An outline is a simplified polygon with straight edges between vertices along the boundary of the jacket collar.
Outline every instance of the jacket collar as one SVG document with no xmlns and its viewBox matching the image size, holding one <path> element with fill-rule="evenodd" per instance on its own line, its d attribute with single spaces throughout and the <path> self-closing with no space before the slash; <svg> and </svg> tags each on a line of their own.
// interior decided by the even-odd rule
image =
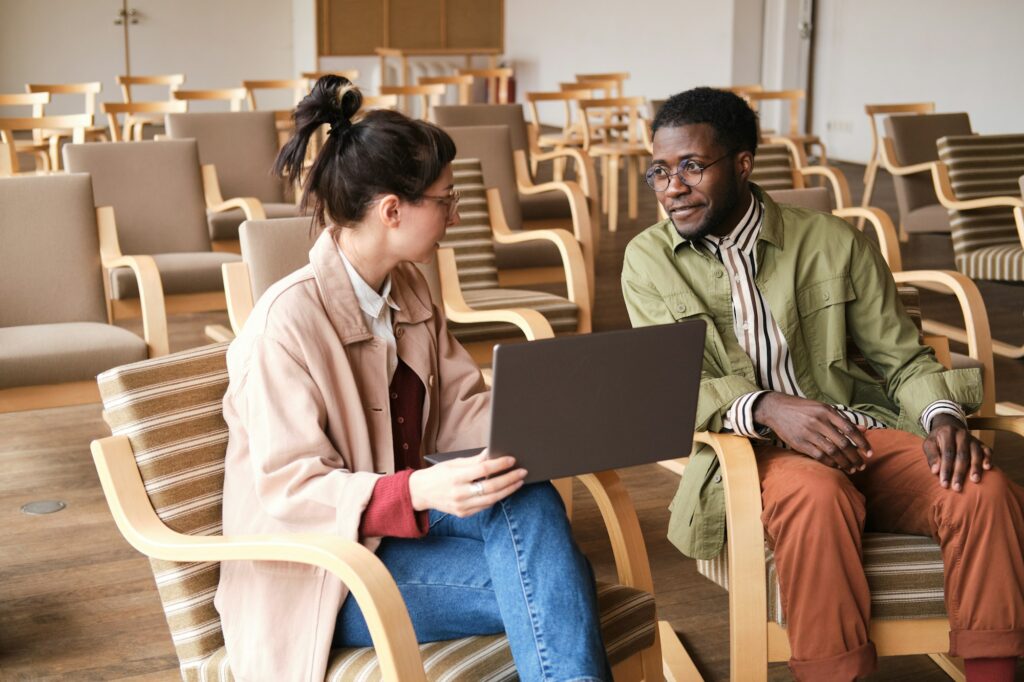
<svg viewBox="0 0 1024 682">
<path fill-rule="evenodd" d="M 324 228 L 309 253 L 310 261 L 325 309 L 343 344 L 348 344 L 372 339 L 372 334 L 366 324 L 352 283 L 347 273 L 331 231 Z M 391 296 L 400 309 L 395 311 L 395 323 L 419 324 L 433 315 L 427 288 L 421 277 L 419 287 L 415 278 L 414 265 L 402 264 L 392 272 L 392 283 Z"/>
</svg>

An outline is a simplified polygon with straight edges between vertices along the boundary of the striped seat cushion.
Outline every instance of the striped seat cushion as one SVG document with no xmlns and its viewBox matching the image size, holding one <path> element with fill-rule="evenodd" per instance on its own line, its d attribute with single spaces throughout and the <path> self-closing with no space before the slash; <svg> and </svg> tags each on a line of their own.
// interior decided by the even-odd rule
<svg viewBox="0 0 1024 682">
<path fill-rule="evenodd" d="M 953 192 L 959 201 L 988 197 L 1020 197 L 1019 179 L 1024 171 L 1024 134 L 1011 135 L 959 135 L 942 137 L 937 143 L 940 158 L 948 167 Z M 1009 206 L 965 211 L 949 211 L 956 267 L 970 278 L 1005 281 L 1024 281 L 1024 249 Z"/>
<path fill-rule="evenodd" d="M 218 344 L 113 369 L 97 377 L 104 408 L 104 416 L 113 434 L 129 438 L 149 498 L 158 516 L 170 529 L 189 535 L 216 535 L 221 533 L 224 463 L 228 431 L 222 416 L 222 401 L 228 382 L 225 358 L 227 344 Z M 212 603 L 219 579 L 219 563 L 185 563 L 152 559 L 151 565 L 185 680 L 198 679 L 197 666 L 224 645 L 218 614 Z"/>
<path fill-rule="evenodd" d="M 798 185 L 794 179 L 794 170 L 791 154 L 788 147 L 784 144 L 762 144 L 757 147 L 754 165 L 750 179 L 766 191 L 785 190 L 796 189 Z"/>
<path fill-rule="evenodd" d="M 937 543 L 929 537 L 876 533 L 865 533 L 863 540 L 864 568 L 871 593 L 871 618 L 885 619 L 945 618 L 946 612 L 943 595 L 943 567 L 941 551 Z M 769 620 L 785 626 L 781 597 L 773 552 L 766 546 L 766 575 Z M 724 549 L 715 559 L 698 561 L 698 572 L 728 591 L 728 552 Z"/>
<path fill-rule="evenodd" d="M 518 680 L 505 635 L 492 635 L 429 643 L 418 646 L 429 679 L 433 682 L 493 682 Z M 654 642 L 656 617 L 654 599 L 650 594 L 618 585 L 598 584 L 598 595 L 603 636 L 611 664 L 615 664 L 650 646 Z M 382 679 L 373 648 L 350 648 L 333 650 L 326 678 L 328 682 L 370 682 Z M 220 649 L 207 658 L 198 672 L 202 680 L 210 682 L 226 682 L 233 679 L 228 668 L 225 649 Z"/>
<path fill-rule="evenodd" d="M 514 308 L 528 308 L 540 312 L 551 325 L 556 334 L 577 331 L 579 307 L 567 299 L 551 294 L 540 292 L 511 289 L 488 289 L 463 292 L 465 299 L 470 307 L 480 310 L 488 310 Z M 449 324 L 454 336 L 461 342 L 465 343 L 523 335 L 521 331 L 513 325 L 502 322 L 474 324 L 459 324 L 453 322 Z"/>
</svg>

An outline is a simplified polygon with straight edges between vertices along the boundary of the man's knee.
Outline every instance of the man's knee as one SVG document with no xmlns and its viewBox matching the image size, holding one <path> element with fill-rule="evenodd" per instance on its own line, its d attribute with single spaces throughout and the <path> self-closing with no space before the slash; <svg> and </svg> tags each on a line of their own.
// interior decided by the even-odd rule
<svg viewBox="0 0 1024 682">
<path fill-rule="evenodd" d="M 1012 518 L 1020 518 L 1022 491 L 1001 470 L 993 469 L 983 473 L 980 481 L 976 483 L 967 479 L 961 492 L 949 491 L 942 499 L 943 510 L 949 517 L 948 521 L 953 522 L 963 518 L 972 519 L 992 518 L 1010 513 Z"/>
<path fill-rule="evenodd" d="M 796 471 L 784 472 L 766 479 L 762 483 L 764 510 L 763 519 L 767 526 L 774 521 L 790 522 L 802 518 L 818 523 L 829 525 L 829 520 L 851 521 L 862 526 L 865 512 L 864 498 L 852 483 L 846 474 L 836 469 L 809 461 L 812 466 L 801 467 Z"/>
</svg>

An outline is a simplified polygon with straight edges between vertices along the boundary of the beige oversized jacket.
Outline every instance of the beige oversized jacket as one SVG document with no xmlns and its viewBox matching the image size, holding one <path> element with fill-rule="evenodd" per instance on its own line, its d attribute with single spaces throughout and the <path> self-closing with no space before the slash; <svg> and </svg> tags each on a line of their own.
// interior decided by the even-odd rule
<svg viewBox="0 0 1024 682">
<path fill-rule="evenodd" d="M 379 476 L 395 472 L 384 341 L 370 335 L 333 239 L 325 230 L 310 252 L 310 264 L 273 285 L 260 299 L 244 328 L 228 350 L 229 387 L 224 399 L 224 415 L 229 428 L 223 507 L 224 535 L 313 532 L 357 540 L 361 515 Z M 322 680 L 325 674 L 336 615 L 348 591 L 334 575 L 308 565 L 278 562 L 223 562 L 215 603 L 221 617 L 232 672 L 237 680 Z M 486 444 L 490 396 L 471 357 L 449 334 L 443 315 L 432 304 L 426 282 L 413 265 L 403 264 L 393 272 L 392 297 L 400 309 L 394 312 L 398 354 L 426 386 L 423 445 L 425 452 L 457 450 Z M 363 544 L 375 551 L 380 539 L 367 537 Z"/>
</svg>

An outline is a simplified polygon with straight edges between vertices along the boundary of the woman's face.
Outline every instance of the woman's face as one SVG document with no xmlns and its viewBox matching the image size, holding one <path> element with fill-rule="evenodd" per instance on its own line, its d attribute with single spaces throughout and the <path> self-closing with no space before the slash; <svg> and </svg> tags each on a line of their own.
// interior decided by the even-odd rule
<svg viewBox="0 0 1024 682">
<path fill-rule="evenodd" d="M 448 164 L 438 178 L 425 192 L 421 200 L 414 204 L 405 204 L 404 209 L 405 218 L 402 222 L 403 231 L 402 239 L 407 260 L 422 263 L 427 263 L 434 258 L 435 253 L 449 226 L 457 225 L 459 221 L 457 196 L 454 192 L 452 167 Z"/>
</svg>

